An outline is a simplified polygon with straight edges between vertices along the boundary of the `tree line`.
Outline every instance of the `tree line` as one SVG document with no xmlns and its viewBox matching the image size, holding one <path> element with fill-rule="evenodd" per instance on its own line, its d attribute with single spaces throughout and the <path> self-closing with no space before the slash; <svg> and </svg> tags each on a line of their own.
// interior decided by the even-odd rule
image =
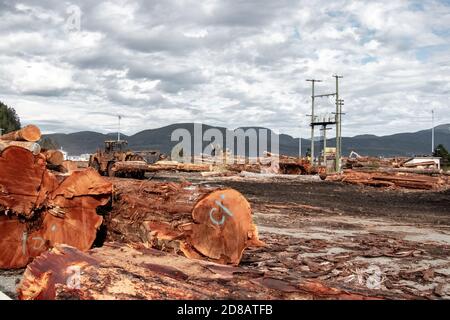
<svg viewBox="0 0 450 320">
<path fill-rule="evenodd" d="M 0 101 L 0 130 L 3 134 L 6 133 L 20 129 L 21 127 L 20 119 L 16 112 L 14 108 L 8 107 L 7 105 Z"/>
<path fill-rule="evenodd" d="M 20 119 L 16 112 L 14 108 L 8 106 L 0 101 L 0 134 L 4 134 L 13 131 L 21 129 L 21 124 Z M 39 142 L 39 143 L 43 149 L 58 149 L 59 147 L 57 143 L 53 140 L 47 137 L 43 137 Z"/>
</svg>

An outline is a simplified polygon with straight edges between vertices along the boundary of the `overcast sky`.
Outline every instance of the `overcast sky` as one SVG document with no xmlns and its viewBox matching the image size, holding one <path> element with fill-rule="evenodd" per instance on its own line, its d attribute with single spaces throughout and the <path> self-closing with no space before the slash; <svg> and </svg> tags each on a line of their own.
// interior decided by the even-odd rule
<svg viewBox="0 0 450 320">
<path fill-rule="evenodd" d="M 333 73 L 343 75 L 340 86 L 341 95 L 344 100 L 343 133 L 347 136 L 366 133 L 381 135 L 430 128 L 432 108 L 436 111 L 437 123 L 450 123 L 450 1 L 315 1 L 273 0 L 225 1 L 219 0 L 197 1 L 89 1 L 67 2 L 59 0 L 17 1 L 0 0 L 0 100 L 16 109 L 24 122 L 38 124 L 46 132 L 71 132 L 85 130 L 108 132 L 117 130 L 117 114 L 123 114 L 122 131 L 129 134 L 178 122 L 200 122 L 232 128 L 243 126 L 265 126 L 297 137 L 309 135 L 306 114 L 310 113 L 310 84 L 304 80 L 311 78 L 324 80 L 316 88 L 317 94 L 335 92 Z M 317 113 L 334 112 L 333 99 L 324 98 L 319 101 Z"/>
</svg>

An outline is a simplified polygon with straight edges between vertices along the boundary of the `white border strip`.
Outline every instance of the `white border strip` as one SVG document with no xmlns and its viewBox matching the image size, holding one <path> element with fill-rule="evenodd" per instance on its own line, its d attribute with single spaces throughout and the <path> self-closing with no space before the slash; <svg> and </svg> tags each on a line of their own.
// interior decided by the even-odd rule
<svg viewBox="0 0 450 320">
<path fill-rule="evenodd" d="M 0 290 L 0 300 L 12 300 L 11 298 L 2 292 Z"/>
</svg>

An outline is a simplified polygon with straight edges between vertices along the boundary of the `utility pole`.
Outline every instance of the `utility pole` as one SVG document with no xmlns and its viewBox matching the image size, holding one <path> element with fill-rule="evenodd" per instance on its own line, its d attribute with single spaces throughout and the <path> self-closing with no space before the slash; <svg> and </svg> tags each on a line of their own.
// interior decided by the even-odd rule
<svg viewBox="0 0 450 320">
<path fill-rule="evenodd" d="M 340 129 L 341 131 L 340 122 L 341 119 L 340 114 L 339 87 L 339 79 L 344 77 L 337 74 L 332 76 L 335 77 L 336 81 L 336 90 L 335 94 L 336 104 L 336 153 L 336 160 L 335 168 L 336 172 L 340 172 L 341 170 L 340 162 L 341 160 L 341 156 L 340 135 Z"/>
<path fill-rule="evenodd" d="M 339 119 L 339 141 L 338 139 L 339 143 L 340 156 L 342 156 L 342 115 L 344 114 L 342 111 L 342 106 L 344 105 L 344 101 L 345 100 L 341 99 L 339 101 L 339 115 L 338 113 Z"/>
<path fill-rule="evenodd" d="M 118 115 L 118 136 L 117 140 L 120 141 L 120 123 L 122 116 L 120 115 Z"/>
<path fill-rule="evenodd" d="M 323 138 L 324 136 L 323 145 L 323 159 L 325 167 L 327 166 L 326 150 L 327 148 L 327 137 L 326 133 L 327 129 L 325 124 L 323 127 Z"/>
<path fill-rule="evenodd" d="M 434 147 L 435 143 L 434 140 L 435 140 L 434 123 L 434 110 L 433 108 L 431 112 L 432 116 L 432 149 L 431 151 L 433 156 L 434 151 Z"/>
<path fill-rule="evenodd" d="M 314 162 L 314 138 L 315 140 L 314 133 L 314 122 L 315 114 L 314 116 L 315 98 L 314 90 L 315 88 L 315 83 L 318 82 L 322 82 L 322 80 L 312 79 L 305 80 L 312 83 L 311 107 L 311 154 L 311 163 L 313 166 Z"/>
</svg>

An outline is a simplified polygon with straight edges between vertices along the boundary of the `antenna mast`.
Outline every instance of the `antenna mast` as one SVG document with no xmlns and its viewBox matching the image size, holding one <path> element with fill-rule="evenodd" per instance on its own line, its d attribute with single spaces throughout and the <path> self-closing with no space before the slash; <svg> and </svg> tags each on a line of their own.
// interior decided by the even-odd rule
<svg viewBox="0 0 450 320">
<path fill-rule="evenodd" d="M 122 116 L 120 115 L 118 115 L 118 136 L 117 140 L 120 141 L 120 124 Z"/>
</svg>

